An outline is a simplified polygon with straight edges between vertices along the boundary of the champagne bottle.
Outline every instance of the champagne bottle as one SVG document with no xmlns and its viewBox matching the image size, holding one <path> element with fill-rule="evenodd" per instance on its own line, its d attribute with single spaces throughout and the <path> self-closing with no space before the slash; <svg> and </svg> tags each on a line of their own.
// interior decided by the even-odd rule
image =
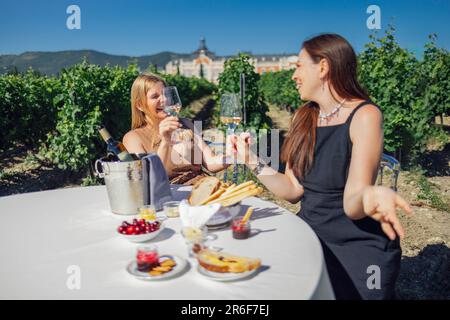
<svg viewBox="0 0 450 320">
<path fill-rule="evenodd" d="M 120 161 L 133 161 L 135 160 L 133 156 L 129 153 L 128 152 L 123 144 L 119 141 L 114 140 L 106 128 L 102 125 L 98 129 L 101 136 L 106 143 L 107 145 L 107 153 L 115 155 Z"/>
</svg>

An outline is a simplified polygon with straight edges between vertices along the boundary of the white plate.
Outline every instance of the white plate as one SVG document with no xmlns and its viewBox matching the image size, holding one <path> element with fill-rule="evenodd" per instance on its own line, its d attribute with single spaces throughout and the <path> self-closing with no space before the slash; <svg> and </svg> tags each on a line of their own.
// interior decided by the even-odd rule
<svg viewBox="0 0 450 320">
<path fill-rule="evenodd" d="M 222 273 L 210 271 L 204 268 L 200 265 L 197 266 L 197 271 L 203 276 L 211 280 L 224 282 L 229 281 L 241 280 L 255 273 L 260 268 L 253 269 L 253 270 L 240 273 Z"/>
<path fill-rule="evenodd" d="M 156 237 L 164 228 L 164 222 L 160 221 L 160 228 L 157 230 L 153 232 L 136 235 L 128 235 L 119 233 L 119 235 L 132 242 L 145 242 L 150 240 Z"/>
<path fill-rule="evenodd" d="M 188 263 L 185 259 L 174 255 L 163 255 L 159 258 L 163 260 L 166 258 L 170 258 L 174 260 L 176 264 L 171 271 L 162 274 L 157 276 L 153 276 L 146 272 L 142 272 L 137 269 L 137 264 L 136 260 L 129 263 L 127 267 L 127 272 L 137 278 L 137 279 L 150 281 L 159 280 L 163 280 L 171 278 L 175 276 L 181 272 L 185 269 Z"/>
<path fill-rule="evenodd" d="M 213 227 L 221 225 L 224 225 L 229 222 L 240 213 L 241 206 L 240 203 L 238 203 L 234 205 L 229 207 L 223 207 L 208 220 L 206 224 L 209 227 Z"/>
</svg>

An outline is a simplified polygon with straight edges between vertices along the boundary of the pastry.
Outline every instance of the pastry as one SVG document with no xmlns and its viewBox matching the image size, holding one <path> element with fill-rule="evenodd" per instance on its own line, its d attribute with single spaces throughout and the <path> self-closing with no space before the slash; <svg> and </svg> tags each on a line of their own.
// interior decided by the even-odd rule
<svg viewBox="0 0 450 320">
<path fill-rule="evenodd" d="M 261 260 L 259 259 L 238 256 L 226 253 L 205 249 L 199 252 L 197 256 L 198 261 L 201 266 L 206 269 L 210 271 L 222 273 L 240 273 L 253 270 L 259 268 L 261 265 Z"/>
</svg>

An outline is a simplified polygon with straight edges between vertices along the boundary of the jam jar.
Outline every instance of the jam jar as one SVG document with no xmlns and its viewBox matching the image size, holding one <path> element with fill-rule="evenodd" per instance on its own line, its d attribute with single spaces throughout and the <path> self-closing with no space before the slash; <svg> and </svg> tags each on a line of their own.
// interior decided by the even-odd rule
<svg viewBox="0 0 450 320">
<path fill-rule="evenodd" d="M 232 234 L 234 239 L 245 239 L 249 238 L 250 234 L 250 222 L 248 221 L 243 222 L 241 218 L 237 218 L 232 221 L 232 227 L 231 225 L 232 230 Z"/>
<path fill-rule="evenodd" d="M 153 268 L 159 265 L 159 257 L 157 247 L 153 245 L 149 246 L 141 246 L 137 248 L 137 257 L 136 255 L 137 263 L 137 267 L 139 271 L 143 272 L 147 272 L 151 270 Z"/>
</svg>

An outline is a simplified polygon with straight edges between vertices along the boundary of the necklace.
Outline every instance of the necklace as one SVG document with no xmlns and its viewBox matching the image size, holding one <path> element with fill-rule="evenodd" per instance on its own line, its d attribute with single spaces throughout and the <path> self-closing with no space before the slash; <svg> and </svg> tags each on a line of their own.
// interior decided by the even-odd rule
<svg viewBox="0 0 450 320">
<path fill-rule="evenodd" d="M 319 116 L 319 120 L 321 125 L 323 121 L 327 121 L 328 119 L 329 118 L 335 115 L 340 109 L 346 100 L 347 99 L 343 99 L 330 113 L 322 113 L 320 110 Z"/>
</svg>

